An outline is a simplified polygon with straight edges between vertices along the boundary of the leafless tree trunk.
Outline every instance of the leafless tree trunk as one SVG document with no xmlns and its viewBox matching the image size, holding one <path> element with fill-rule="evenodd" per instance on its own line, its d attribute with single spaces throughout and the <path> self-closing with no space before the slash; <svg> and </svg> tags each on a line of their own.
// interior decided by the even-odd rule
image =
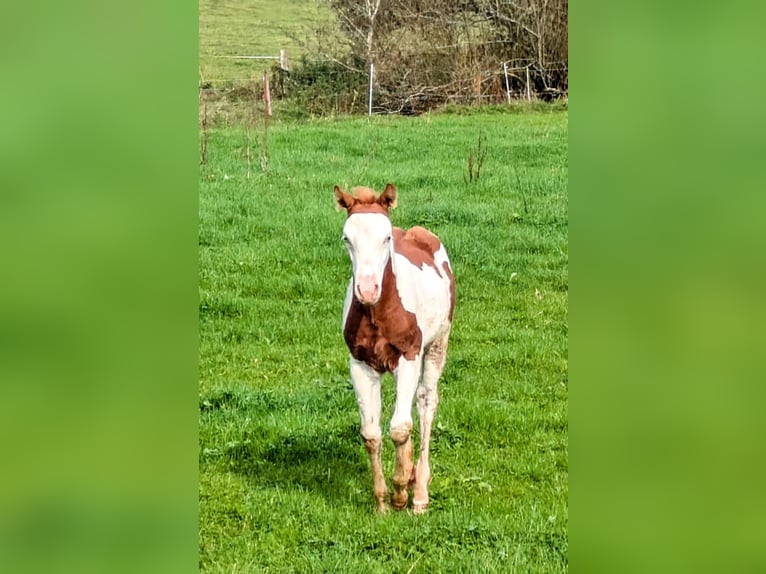
<svg viewBox="0 0 766 574">
<path fill-rule="evenodd" d="M 329 7 L 335 12 L 341 27 L 349 37 L 354 52 L 363 56 L 364 60 L 367 65 L 375 61 L 376 43 L 376 22 L 381 6 L 381 0 L 365 0 L 361 2 L 353 0 L 328 0 Z"/>
<path fill-rule="evenodd" d="M 366 62 L 368 65 L 374 62 L 373 54 L 375 34 L 375 21 L 381 4 L 381 0 L 365 0 L 365 4 L 367 19 L 366 53 Z"/>
</svg>

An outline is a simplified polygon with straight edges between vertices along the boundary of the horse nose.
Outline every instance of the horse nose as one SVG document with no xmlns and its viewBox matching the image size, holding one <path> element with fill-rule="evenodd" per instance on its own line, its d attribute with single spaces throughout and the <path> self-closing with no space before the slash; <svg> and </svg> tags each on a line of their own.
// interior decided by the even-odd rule
<svg viewBox="0 0 766 574">
<path fill-rule="evenodd" d="M 366 304 L 372 304 L 376 302 L 380 293 L 380 286 L 376 283 L 367 283 L 363 284 L 357 284 L 357 296 L 361 303 Z"/>
</svg>

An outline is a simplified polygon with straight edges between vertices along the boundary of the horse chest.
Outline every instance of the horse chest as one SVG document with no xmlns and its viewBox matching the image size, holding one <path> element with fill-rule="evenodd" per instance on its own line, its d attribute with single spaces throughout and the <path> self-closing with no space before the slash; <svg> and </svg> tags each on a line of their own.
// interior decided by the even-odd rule
<svg viewBox="0 0 766 574">
<path fill-rule="evenodd" d="M 402 309 L 381 309 L 373 310 L 353 302 L 349 311 L 344 329 L 344 338 L 352 356 L 356 359 L 365 362 L 380 373 L 391 372 L 396 368 L 401 356 L 411 360 L 421 351 L 422 335 L 414 315 Z"/>
</svg>

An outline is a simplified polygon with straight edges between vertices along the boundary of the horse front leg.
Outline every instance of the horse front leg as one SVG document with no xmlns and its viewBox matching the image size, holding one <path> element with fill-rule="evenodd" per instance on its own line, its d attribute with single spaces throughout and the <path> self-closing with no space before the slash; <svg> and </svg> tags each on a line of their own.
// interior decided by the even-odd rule
<svg viewBox="0 0 766 574">
<path fill-rule="evenodd" d="M 373 480 L 373 492 L 379 512 L 384 513 L 388 510 L 388 492 L 382 468 L 382 434 L 380 422 L 381 418 L 381 375 L 366 364 L 350 357 L 350 372 L 358 403 L 360 416 L 360 433 L 363 439 L 369 457 Z"/>
<path fill-rule="evenodd" d="M 413 360 L 406 360 L 403 356 L 399 361 L 398 365 L 394 372 L 396 380 L 396 403 L 390 426 L 390 435 L 396 449 L 394 477 L 393 475 L 394 493 L 391 500 L 395 510 L 401 510 L 407 505 L 408 497 L 407 489 L 413 475 L 412 446 L 411 432 L 413 424 L 412 417 L 412 406 L 415 393 L 421 374 L 422 361 L 420 354 Z"/>
</svg>

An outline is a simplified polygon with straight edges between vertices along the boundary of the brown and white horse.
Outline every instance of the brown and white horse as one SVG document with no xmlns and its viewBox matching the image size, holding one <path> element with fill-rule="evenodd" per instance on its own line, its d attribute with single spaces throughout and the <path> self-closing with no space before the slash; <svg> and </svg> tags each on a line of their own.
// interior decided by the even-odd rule
<svg viewBox="0 0 766 574">
<path fill-rule="evenodd" d="M 431 477 L 429 454 L 431 428 L 438 402 L 437 384 L 444 367 L 455 302 L 455 284 L 448 256 L 439 238 L 420 226 L 405 231 L 392 226 L 388 211 L 396 206 L 396 189 L 389 183 L 379 197 L 372 189 L 359 187 L 352 190 L 352 195 L 335 186 L 335 196 L 339 209 L 345 209 L 348 215 L 343 230 L 343 239 L 351 259 L 353 275 L 348 287 L 343 310 L 343 335 L 350 352 L 350 372 L 360 411 L 361 431 L 370 460 L 373 478 L 373 491 L 379 512 L 387 511 L 388 491 L 382 469 L 381 394 L 381 379 L 384 373 L 392 372 L 396 380 L 396 402 L 390 425 L 390 435 L 396 450 L 392 505 L 399 511 L 407 505 L 409 489 L 413 489 L 413 512 L 422 514 L 428 507 L 428 487 Z M 420 453 L 416 466 L 412 461 L 412 404 L 416 395 L 420 426 Z"/>
</svg>

